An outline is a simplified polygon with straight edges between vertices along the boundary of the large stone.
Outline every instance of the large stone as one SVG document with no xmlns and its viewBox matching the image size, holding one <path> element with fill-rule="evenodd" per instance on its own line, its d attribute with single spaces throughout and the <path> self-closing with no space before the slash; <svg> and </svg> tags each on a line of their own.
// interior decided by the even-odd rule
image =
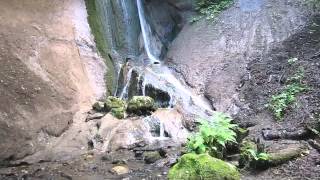
<svg viewBox="0 0 320 180">
<path fill-rule="evenodd" d="M 206 154 L 202 154 L 198 155 L 189 153 L 191 154 L 186 154 L 182 156 L 178 163 L 171 168 L 168 175 L 169 180 L 193 179 L 212 180 L 240 180 L 240 175 L 235 166 L 232 165 L 219 159 L 214 158 Z"/>
<path fill-rule="evenodd" d="M 127 166 L 116 166 L 114 167 L 110 170 L 110 171 L 115 174 L 118 175 L 128 174 L 129 172 L 129 170 Z"/>
<path fill-rule="evenodd" d="M 145 162 L 149 164 L 154 163 L 162 158 L 159 152 L 157 151 L 152 151 L 148 152 L 145 152 L 144 154 L 144 158 Z"/>
<path fill-rule="evenodd" d="M 142 115 L 151 114 L 149 113 L 155 110 L 155 104 L 154 100 L 150 97 L 146 96 L 135 96 L 129 101 L 128 105 L 127 110 L 130 114 L 131 113 L 139 115 Z"/>
</svg>

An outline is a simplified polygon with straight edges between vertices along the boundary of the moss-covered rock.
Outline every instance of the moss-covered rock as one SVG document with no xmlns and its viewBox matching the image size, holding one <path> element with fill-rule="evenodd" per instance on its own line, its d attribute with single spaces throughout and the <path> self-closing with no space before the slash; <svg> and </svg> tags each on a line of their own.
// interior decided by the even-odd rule
<svg viewBox="0 0 320 180">
<path fill-rule="evenodd" d="M 125 116 L 126 102 L 116 97 L 110 96 L 106 99 L 105 104 L 105 109 L 107 112 L 111 112 L 111 114 L 115 117 L 119 119 L 123 119 Z"/>
<path fill-rule="evenodd" d="M 114 108 L 121 108 L 125 109 L 126 104 L 125 101 L 124 101 L 119 98 L 113 96 L 109 96 L 106 100 L 105 103 L 105 107 L 107 111 L 111 111 Z"/>
<path fill-rule="evenodd" d="M 111 114 L 115 117 L 119 119 L 123 119 L 125 116 L 125 109 L 121 107 L 122 108 L 115 108 L 111 109 Z"/>
<path fill-rule="evenodd" d="M 96 102 L 97 103 L 93 104 L 92 108 L 94 108 L 92 109 L 98 112 L 102 112 L 105 111 L 105 104 L 102 102 L 98 102 L 100 101 Z"/>
<path fill-rule="evenodd" d="M 135 96 L 129 101 L 128 105 L 127 110 L 130 114 L 131 113 L 139 115 L 146 115 L 151 113 L 149 112 L 155 111 L 155 104 L 154 100 L 150 97 L 146 96 Z"/>
<path fill-rule="evenodd" d="M 184 179 L 195 180 L 199 179 L 208 180 L 240 180 L 240 175 L 235 166 L 223 161 L 212 157 L 206 154 L 202 154 L 198 155 L 189 153 L 191 154 L 186 154 L 182 156 L 178 163 L 171 168 L 168 175 L 169 180 L 179 180 Z"/>
</svg>

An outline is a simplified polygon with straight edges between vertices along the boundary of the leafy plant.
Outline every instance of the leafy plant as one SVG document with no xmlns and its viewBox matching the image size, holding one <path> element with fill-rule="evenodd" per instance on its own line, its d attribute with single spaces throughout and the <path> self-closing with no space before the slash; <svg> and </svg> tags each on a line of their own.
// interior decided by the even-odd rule
<svg viewBox="0 0 320 180">
<path fill-rule="evenodd" d="M 193 22 L 197 21 L 203 18 L 210 20 L 214 19 L 220 12 L 228 8 L 233 2 L 233 0 L 197 0 L 196 9 L 199 13 L 200 15 L 196 17 L 193 18 L 192 21 Z"/>
<path fill-rule="evenodd" d="M 238 126 L 231 123 L 232 119 L 228 116 L 222 113 L 216 113 L 211 121 L 202 120 L 199 128 L 199 132 L 194 134 L 188 139 L 187 146 L 189 152 L 193 152 L 199 154 L 204 153 L 208 153 L 212 156 L 219 158 L 222 158 L 223 152 L 225 148 L 226 143 L 231 142 L 236 142 L 236 134 L 233 129 Z"/>
<path fill-rule="evenodd" d="M 279 94 L 275 95 L 272 96 L 271 99 L 270 103 L 267 105 L 271 110 L 274 114 L 277 119 L 279 120 L 283 119 L 285 110 L 294 102 L 296 101 L 297 94 L 302 92 L 308 89 L 305 85 L 302 84 L 302 80 L 304 76 L 304 72 L 301 68 L 295 75 L 287 79 L 287 83 L 288 83 L 284 89 Z"/>
<path fill-rule="evenodd" d="M 264 149 L 259 149 L 257 144 L 251 141 L 244 141 L 241 146 L 240 151 L 240 157 L 239 164 L 241 168 L 246 167 L 248 166 L 256 168 L 260 168 L 266 166 L 269 161 L 271 157 L 269 154 L 264 151 Z"/>
</svg>

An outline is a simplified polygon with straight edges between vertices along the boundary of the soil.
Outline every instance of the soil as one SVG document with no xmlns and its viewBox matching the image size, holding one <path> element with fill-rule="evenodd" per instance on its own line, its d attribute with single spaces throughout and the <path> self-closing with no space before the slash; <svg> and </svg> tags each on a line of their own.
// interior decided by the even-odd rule
<svg viewBox="0 0 320 180">
<path fill-rule="evenodd" d="M 255 125 L 250 128 L 251 132 L 249 137 L 260 138 L 262 142 L 269 146 L 270 150 L 274 149 L 278 146 L 283 145 L 287 142 L 277 139 L 272 141 L 264 140 L 262 136 L 262 130 L 267 129 L 282 132 L 280 131 L 296 132 L 307 127 L 318 129 L 319 117 L 320 110 L 319 106 L 320 100 L 320 80 L 320 68 L 319 64 L 320 56 L 320 16 L 313 16 L 310 20 L 305 28 L 302 29 L 297 33 L 291 36 L 283 42 L 278 44 L 267 54 L 259 58 L 254 59 L 248 66 L 248 71 L 251 77 L 245 81 L 244 85 L 241 89 L 240 95 L 243 99 L 243 105 L 236 119 L 239 124 L 245 126 L 248 124 Z M 301 158 L 291 161 L 287 164 L 248 176 L 242 179 L 320 179 L 319 152 L 309 145 L 309 154 Z M 297 98 L 296 102 L 289 106 L 285 113 L 283 120 L 277 121 L 271 112 L 265 105 L 269 103 L 271 96 L 280 92 L 286 84 L 286 80 L 298 72 L 303 67 L 305 75 L 302 81 L 310 89 L 306 92 L 300 93 Z M 314 139 L 319 140 L 319 138 L 305 134 L 297 138 L 296 143 L 305 143 L 309 139 Z M 292 58 L 299 58 L 296 62 L 292 64 L 287 61 Z"/>
</svg>

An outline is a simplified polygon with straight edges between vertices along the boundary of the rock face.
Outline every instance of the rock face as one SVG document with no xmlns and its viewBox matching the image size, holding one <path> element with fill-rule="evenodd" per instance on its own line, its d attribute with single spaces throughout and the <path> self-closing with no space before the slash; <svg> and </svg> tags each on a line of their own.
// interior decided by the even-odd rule
<svg viewBox="0 0 320 180">
<path fill-rule="evenodd" d="M 65 131 L 72 122 L 74 112 L 87 105 L 95 98 L 103 95 L 105 90 L 103 78 L 105 71 L 105 66 L 95 51 L 94 45 L 86 18 L 86 12 L 83 0 L 77 1 L 73 0 L 59 1 L 44 0 L 40 2 L 36 0 L 23 1 L 15 0 L 5 0 L 0 2 L 0 36 L 1 40 L 0 45 L 0 129 L 0 161 L 20 158 L 33 153 L 38 149 L 39 142 L 36 137 L 38 133 L 42 132 L 51 136 L 58 136 Z"/>
<path fill-rule="evenodd" d="M 170 47 L 167 57 L 168 60 L 175 69 L 182 74 L 187 83 L 207 96 L 218 111 L 228 111 L 233 114 L 234 109 L 232 105 L 237 98 L 237 88 L 241 87 L 240 78 L 246 75 L 246 64 L 254 57 L 259 57 L 270 49 L 274 43 L 281 42 L 294 33 L 305 23 L 307 13 L 300 0 L 290 0 L 265 1 L 257 0 L 251 1 L 237 0 L 233 7 L 222 13 L 217 19 L 215 23 L 209 23 L 204 20 L 184 27 Z"/>
<path fill-rule="evenodd" d="M 221 160 L 212 157 L 206 154 L 199 154 L 201 155 L 193 154 L 186 154 L 181 157 L 178 163 L 171 168 L 167 177 L 171 180 L 189 179 L 220 180 L 240 180 L 240 175 L 234 166 Z"/>
</svg>

